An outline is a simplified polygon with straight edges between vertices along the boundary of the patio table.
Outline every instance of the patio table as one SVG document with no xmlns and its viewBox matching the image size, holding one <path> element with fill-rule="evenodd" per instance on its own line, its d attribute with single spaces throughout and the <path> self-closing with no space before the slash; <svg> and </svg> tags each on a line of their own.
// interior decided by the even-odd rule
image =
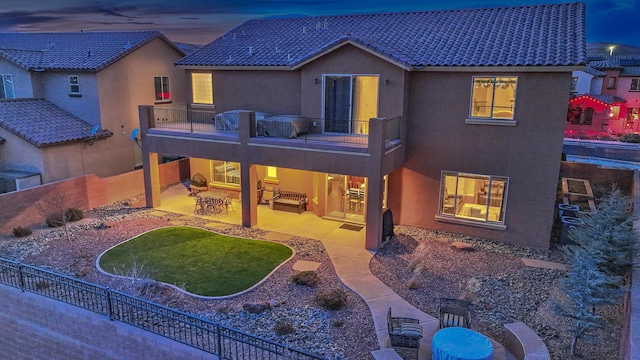
<svg viewBox="0 0 640 360">
<path fill-rule="evenodd" d="M 489 339 L 485 336 L 475 331 L 466 328 L 458 327 L 450 327 L 439 330 L 433 337 L 432 342 L 432 360 L 493 360 L 493 347 Z"/>
<path fill-rule="evenodd" d="M 224 204 L 224 200 L 226 196 L 224 193 L 208 191 L 201 191 L 196 196 L 200 198 L 204 199 L 204 208 L 200 208 L 203 213 L 208 213 L 209 210 L 213 210 L 214 214 L 220 212 L 221 208 Z"/>
</svg>

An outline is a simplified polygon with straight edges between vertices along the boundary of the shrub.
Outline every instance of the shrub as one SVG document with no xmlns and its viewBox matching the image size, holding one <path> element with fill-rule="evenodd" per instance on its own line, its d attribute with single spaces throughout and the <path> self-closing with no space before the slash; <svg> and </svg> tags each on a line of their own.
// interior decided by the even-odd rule
<svg viewBox="0 0 640 360">
<path fill-rule="evenodd" d="M 415 275 L 408 281 L 407 288 L 411 290 L 419 289 L 421 286 L 421 282 L 417 276 L 418 275 Z"/>
<path fill-rule="evenodd" d="M 277 321 L 274 327 L 274 331 L 277 336 L 281 336 L 295 333 L 296 331 L 294 327 L 290 322 L 284 321 Z"/>
<path fill-rule="evenodd" d="M 69 208 L 66 212 L 65 214 L 68 221 L 72 222 L 81 220 L 85 217 L 83 211 L 77 208 Z"/>
<path fill-rule="evenodd" d="M 631 134 L 626 134 L 621 136 L 619 139 L 620 142 L 635 143 L 640 143 L 640 134 L 634 133 L 629 133 Z"/>
<path fill-rule="evenodd" d="M 315 299 L 318 304 L 323 307 L 330 310 L 338 310 L 346 304 L 347 300 L 347 293 L 343 289 L 339 288 L 334 289 L 323 293 L 316 294 Z"/>
<path fill-rule="evenodd" d="M 28 228 L 20 227 L 20 226 L 13 229 L 13 234 L 17 237 L 24 237 L 32 234 L 32 231 Z"/>
<path fill-rule="evenodd" d="M 340 327 L 344 325 L 344 321 L 342 319 L 332 318 L 330 321 L 330 325 L 333 327 Z"/>
<path fill-rule="evenodd" d="M 314 287 L 318 284 L 319 278 L 317 272 L 312 270 L 302 271 L 295 274 L 291 276 L 291 280 L 296 284 L 301 285 L 305 285 L 310 287 Z"/>
<path fill-rule="evenodd" d="M 64 220 L 61 214 L 54 214 L 49 216 L 48 216 L 46 220 L 46 224 L 50 227 L 59 227 L 64 225 Z"/>
</svg>

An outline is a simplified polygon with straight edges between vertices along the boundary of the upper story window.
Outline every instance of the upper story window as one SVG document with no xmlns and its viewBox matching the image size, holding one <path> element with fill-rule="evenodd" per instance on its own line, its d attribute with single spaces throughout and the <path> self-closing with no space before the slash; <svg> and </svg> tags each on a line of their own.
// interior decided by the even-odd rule
<svg viewBox="0 0 640 360">
<path fill-rule="evenodd" d="M 0 99 L 11 99 L 15 98 L 14 86 L 13 85 L 12 75 L 8 74 L 0 74 Z"/>
<path fill-rule="evenodd" d="M 155 93 L 155 102 L 164 102 L 171 101 L 171 94 L 169 81 L 169 77 L 165 76 L 158 77 L 154 77 Z"/>
<path fill-rule="evenodd" d="M 70 94 L 78 94 L 80 93 L 79 84 L 79 77 L 76 75 L 71 75 L 69 76 Z"/>
<path fill-rule="evenodd" d="M 611 77 L 607 79 L 607 88 L 610 89 L 614 89 L 616 88 L 617 78 L 615 77 Z"/>
<path fill-rule="evenodd" d="M 632 81 L 631 82 L 630 91 L 640 91 L 640 78 L 634 78 L 630 80 Z"/>
<path fill-rule="evenodd" d="M 508 184 L 508 178 L 504 177 L 461 173 L 455 172 L 443 171 L 441 181 L 441 197 L 438 220 L 442 220 L 455 222 L 459 220 L 465 224 L 482 223 L 497 228 L 504 229 L 504 218 Z"/>
<path fill-rule="evenodd" d="M 213 104 L 213 97 L 212 74 L 210 73 L 191 73 L 192 87 L 192 91 L 193 103 L 204 104 Z"/>
<path fill-rule="evenodd" d="M 471 118 L 481 118 L 484 120 L 514 120 L 515 98 L 517 87 L 517 77 L 502 77 L 480 76 L 473 76 L 470 115 Z"/>
</svg>

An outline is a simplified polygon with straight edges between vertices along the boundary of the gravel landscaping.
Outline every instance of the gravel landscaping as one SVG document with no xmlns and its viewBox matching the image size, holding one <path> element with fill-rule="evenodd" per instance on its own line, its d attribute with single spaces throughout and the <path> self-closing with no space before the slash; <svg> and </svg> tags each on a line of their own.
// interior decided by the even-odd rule
<svg viewBox="0 0 640 360">
<path fill-rule="evenodd" d="M 16 260 L 46 268 L 91 282 L 117 289 L 263 337 L 334 359 L 371 359 L 370 353 L 378 347 L 373 323 L 368 307 L 360 297 L 341 284 L 320 241 L 301 237 L 293 237 L 282 242 L 296 250 L 295 257 L 254 290 L 238 296 L 225 299 L 205 300 L 190 297 L 169 287 L 142 281 L 135 282 L 115 279 L 97 271 L 95 265 L 97 256 L 110 247 L 146 231 L 160 227 L 180 224 L 203 227 L 212 221 L 128 206 L 137 202 L 132 200 L 88 211 L 85 219 L 68 225 L 69 241 L 61 228 L 36 227 L 30 236 L 18 239 L 11 234 L 0 235 L 0 257 Z M 569 359 L 570 336 L 565 332 L 570 322 L 553 314 L 552 303 L 564 301 L 560 280 L 564 275 L 563 271 L 525 267 L 521 261 L 522 257 L 559 262 L 563 259 L 558 251 L 543 251 L 520 248 L 469 237 L 405 226 L 396 226 L 395 237 L 385 243 L 370 264 L 371 272 L 405 299 L 424 312 L 436 316 L 439 297 L 463 297 L 473 301 L 471 327 L 501 342 L 503 324 L 518 321 L 526 323 L 544 340 L 554 359 Z M 580 359 L 618 359 L 622 306 L 614 306 L 597 312 L 608 322 L 603 329 L 593 333 L 599 342 L 595 344 L 579 342 Z M 321 282 L 314 288 L 294 284 L 289 278 L 298 271 L 291 268 L 297 259 L 321 263 L 317 271 Z M 337 288 L 344 289 L 347 294 L 347 306 L 339 310 L 326 310 L 315 303 L 314 295 Z M 265 231 L 237 226 L 231 226 L 217 232 L 247 238 L 265 238 Z M 462 241 L 472 245 L 476 251 L 456 251 L 450 247 L 452 241 Z M 242 309 L 248 304 L 266 304 L 267 310 L 257 315 Z M 276 336 L 275 326 L 283 323 L 292 325 L 293 333 Z"/>
</svg>

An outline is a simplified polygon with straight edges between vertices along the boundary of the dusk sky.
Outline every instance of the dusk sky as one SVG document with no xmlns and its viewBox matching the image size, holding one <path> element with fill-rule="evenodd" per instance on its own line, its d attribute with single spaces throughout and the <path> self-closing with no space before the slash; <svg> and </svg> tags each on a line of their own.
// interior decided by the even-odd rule
<svg viewBox="0 0 640 360">
<path fill-rule="evenodd" d="M 519 5 L 532 5 L 569 1 L 535 0 L 485 1 L 479 0 L 391 0 L 387 1 L 373 0 L 357 0 L 353 1 L 335 0 L 191 0 L 184 1 L 170 0 L 136 0 L 114 1 L 92 0 L 0 0 L 0 32 L 25 31 L 80 31 L 151 30 L 159 30 L 176 42 L 207 43 L 246 20 L 260 17 L 295 15 L 331 15 L 338 14 L 474 8 Z M 640 0 L 587 0 L 587 41 L 616 43 L 640 46 L 640 27 L 637 22 L 640 17 Z"/>
</svg>

